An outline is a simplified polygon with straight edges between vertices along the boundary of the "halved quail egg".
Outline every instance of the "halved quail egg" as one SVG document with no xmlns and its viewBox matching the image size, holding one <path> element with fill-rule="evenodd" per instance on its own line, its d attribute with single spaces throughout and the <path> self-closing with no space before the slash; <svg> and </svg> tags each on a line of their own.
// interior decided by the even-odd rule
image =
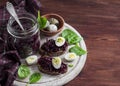
<svg viewBox="0 0 120 86">
<path fill-rule="evenodd" d="M 52 58 L 52 64 L 55 69 L 59 69 L 61 66 L 62 62 L 60 57 L 56 57 Z"/>
<path fill-rule="evenodd" d="M 61 37 L 57 37 L 56 41 L 55 39 L 55 44 L 59 47 L 63 45 L 64 45 L 65 41 L 65 38 Z"/>
<path fill-rule="evenodd" d="M 77 57 L 75 53 L 67 53 L 65 56 L 65 60 L 70 61 L 74 61 L 76 58 Z"/>
<path fill-rule="evenodd" d="M 37 63 L 38 59 L 39 58 L 35 55 L 30 55 L 32 56 L 28 56 L 25 60 L 28 65 L 32 65 Z"/>
</svg>

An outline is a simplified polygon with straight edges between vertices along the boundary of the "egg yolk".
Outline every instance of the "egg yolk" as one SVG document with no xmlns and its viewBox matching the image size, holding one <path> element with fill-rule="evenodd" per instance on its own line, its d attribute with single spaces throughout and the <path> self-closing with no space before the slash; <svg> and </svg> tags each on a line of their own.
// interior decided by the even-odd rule
<svg viewBox="0 0 120 86">
<path fill-rule="evenodd" d="M 70 58 L 74 58 L 76 56 L 74 54 L 70 54 L 69 57 Z"/>
<path fill-rule="evenodd" d="M 57 42 L 62 43 L 63 41 L 60 37 L 59 39 L 58 37 Z"/>
<path fill-rule="evenodd" d="M 58 60 L 55 58 L 53 59 L 56 65 L 57 64 L 58 65 L 59 64 L 59 60 Z"/>
<path fill-rule="evenodd" d="M 31 62 L 35 59 L 33 58 L 30 58 L 28 59 L 30 63 Z"/>
</svg>

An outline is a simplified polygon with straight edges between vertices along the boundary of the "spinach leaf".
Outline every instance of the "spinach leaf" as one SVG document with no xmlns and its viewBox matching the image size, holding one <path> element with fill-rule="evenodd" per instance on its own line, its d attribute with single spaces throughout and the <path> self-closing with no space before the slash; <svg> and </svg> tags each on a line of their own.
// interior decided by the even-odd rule
<svg viewBox="0 0 120 86">
<path fill-rule="evenodd" d="M 67 65 L 70 67 L 71 67 L 75 66 L 72 64 Z"/>
<path fill-rule="evenodd" d="M 77 55 L 82 55 L 87 53 L 87 52 L 77 45 L 74 46 L 68 50 L 71 52 L 77 53 L 75 54 Z"/>
<path fill-rule="evenodd" d="M 24 79 L 24 78 L 28 77 L 29 73 L 30 75 L 30 70 L 26 65 L 22 64 L 21 65 L 18 70 L 18 76 L 20 79 Z"/>
<path fill-rule="evenodd" d="M 38 12 L 38 16 L 37 20 L 40 30 L 42 30 L 45 26 L 47 22 L 47 19 L 45 17 L 41 17 L 40 12 L 39 10 Z"/>
<path fill-rule="evenodd" d="M 81 39 L 76 33 L 69 29 L 65 29 L 62 33 L 62 37 L 63 37 L 67 40 L 69 44 L 75 44 L 79 42 L 80 42 Z"/>
<path fill-rule="evenodd" d="M 41 79 L 41 74 L 36 72 L 37 73 L 34 73 L 30 76 L 29 81 L 30 84 L 35 83 Z"/>
</svg>

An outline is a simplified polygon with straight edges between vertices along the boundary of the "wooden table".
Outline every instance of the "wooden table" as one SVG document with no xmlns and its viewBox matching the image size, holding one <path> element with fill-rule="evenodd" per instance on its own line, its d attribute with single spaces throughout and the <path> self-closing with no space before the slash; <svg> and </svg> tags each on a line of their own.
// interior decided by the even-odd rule
<svg viewBox="0 0 120 86">
<path fill-rule="evenodd" d="M 120 86 L 120 0 L 40 0 L 44 7 L 43 14 L 48 13 L 56 13 L 62 16 L 68 24 L 72 25 L 78 31 L 79 31 L 82 36 L 83 36 L 87 46 L 88 52 L 88 57 L 85 65 L 81 73 L 73 80 L 65 85 L 66 86 Z"/>
</svg>

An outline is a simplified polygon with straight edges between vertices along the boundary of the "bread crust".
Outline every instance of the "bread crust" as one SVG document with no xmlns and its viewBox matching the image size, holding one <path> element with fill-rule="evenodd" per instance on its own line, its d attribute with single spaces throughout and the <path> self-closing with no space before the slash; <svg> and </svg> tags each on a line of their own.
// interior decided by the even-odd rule
<svg viewBox="0 0 120 86">
<path fill-rule="evenodd" d="M 45 70 L 39 65 L 38 64 L 38 68 L 41 72 L 52 75 L 58 75 L 62 73 L 52 71 L 52 72 L 48 70 Z"/>
<path fill-rule="evenodd" d="M 42 49 L 40 49 L 40 53 L 42 56 L 46 55 L 54 57 L 52 56 L 59 56 L 63 54 L 67 51 L 68 47 L 68 45 L 64 51 L 62 50 L 55 52 L 47 52 Z"/>
</svg>

